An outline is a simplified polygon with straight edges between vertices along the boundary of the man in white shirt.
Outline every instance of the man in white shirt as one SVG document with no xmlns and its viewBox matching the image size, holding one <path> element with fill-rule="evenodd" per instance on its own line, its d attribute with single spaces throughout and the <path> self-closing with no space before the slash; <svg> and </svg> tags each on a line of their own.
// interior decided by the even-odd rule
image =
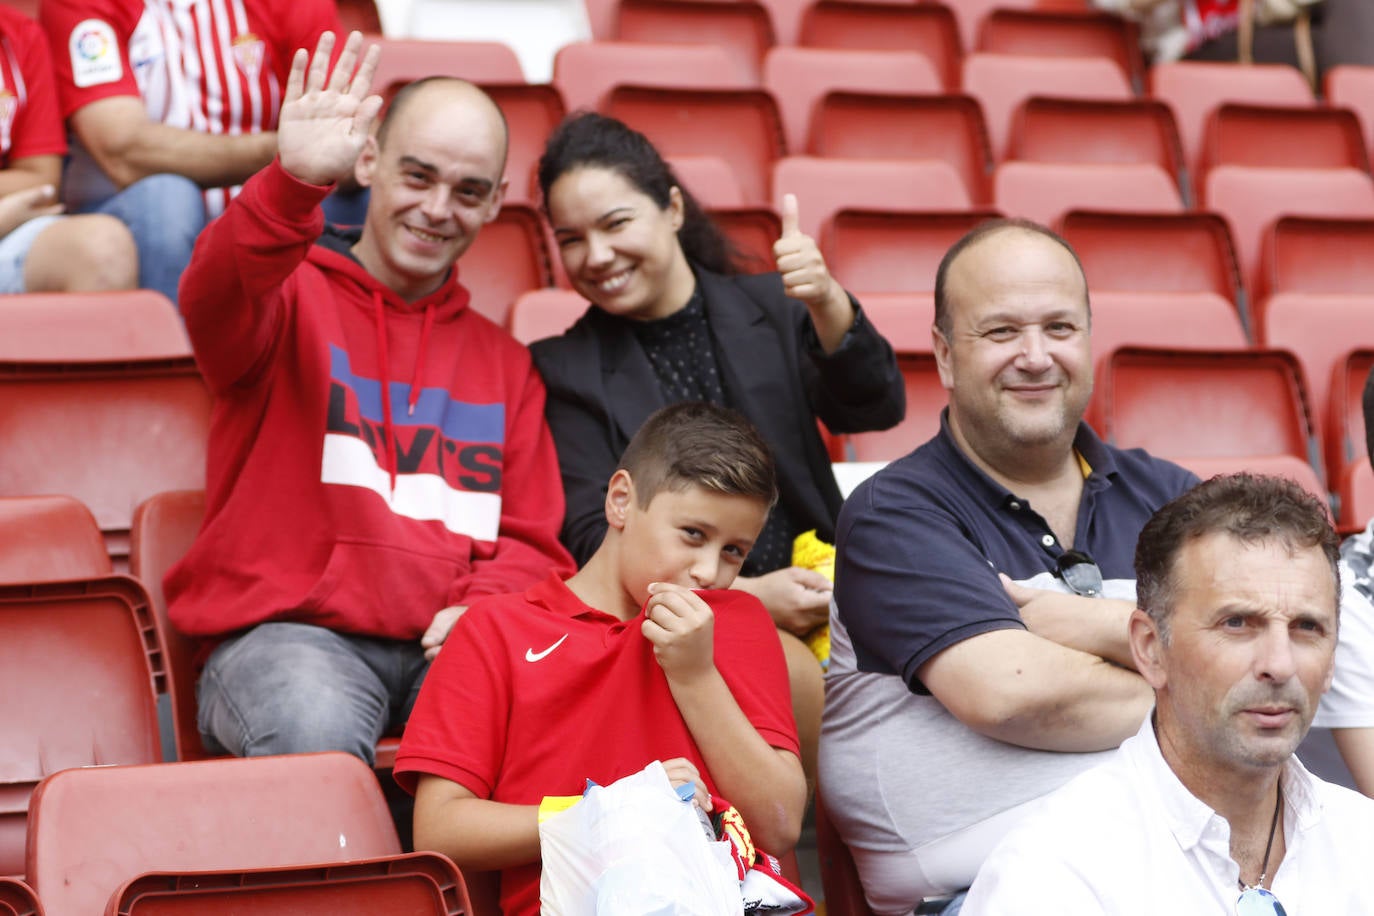
<svg viewBox="0 0 1374 916">
<path fill-rule="evenodd" d="M 1236 475 L 1209 480 L 1162 508 L 1144 527 L 1135 552 L 1139 606 L 1130 619 L 1130 647 L 1136 667 L 1155 692 L 1155 713 L 1115 756 L 1051 795 L 998 845 L 981 870 L 965 903 L 963 915 L 1043 913 L 1239 913 L 1243 915 L 1369 912 L 1365 871 L 1374 859 L 1374 800 L 1314 778 L 1293 755 L 1332 679 L 1339 614 L 1338 541 L 1319 502 L 1285 479 Z"/>
</svg>

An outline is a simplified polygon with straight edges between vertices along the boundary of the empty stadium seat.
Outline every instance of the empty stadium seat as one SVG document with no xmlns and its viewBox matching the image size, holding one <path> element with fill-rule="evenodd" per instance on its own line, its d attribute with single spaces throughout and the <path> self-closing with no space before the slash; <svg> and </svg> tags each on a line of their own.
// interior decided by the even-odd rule
<svg viewBox="0 0 1374 916">
<path fill-rule="evenodd" d="M 113 572 L 98 525 L 88 509 L 77 500 L 64 496 L 21 496 L 0 498 L 0 583 L 24 583 L 108 576 Z"/>
<path fill-rule="evenodd" d="M 616 21 L 615 37 L 621 41 L 635 41 L 715 45 L 725 48 L 733 59 L 746 65 L 752 78 L 756 81 L 761 72 L 764 53 L 775 44 L 770 15 L 765 8 L 752 0 L 721 3 L 710 0 L 621 0 Z"/>
<path fill-rule="evenodd" d="M 1104 439 L 1119 447 L 1142 447 L 1159 456 L 1215 457 L 1288 454 L 1301 460 L 1319 463 L 1301 368 L 1296 358 L 1281 350 L 1218 351 L 1124 348 L 1100 358 L 1095 400 Z"/>
<path fill-rule="evenodd" d="M 835 214 L 819 242 L 830 272 L 849 289 L 871 291 L 906 292 L 928 292 L 934 289 L 936 269 L 949 248 L 978 224 L 1001 215 L 995 210 L 972 210 L 949 212 L 893 212 L 845 209 Z"/>
<path fill-rule="evenodd" d="M 1374 349 L 1357 348 L 1348 351 L 1336 360 L 1333 367 L 1329 389 L 1325 431 L 1325 446 L 1326 464 L 1333 479 L 1339 481 L 1341 472 L 1352 464 L 1367 458 L 1368 452 L 1362 402 L 1362 398 L 1367 379 L 1374 368 Z"/>
<path fill-rule="evenodd" d="M 934 355 L 929 352 L 904 352 L 897 355 L 906 390 L 906 414 L 902 421 L 888 430 L 850 434 L 846 437 L 845 460 L 865 462 L 894 460 L 903 456 L 938 433 L 940 413 L 948 402 L 947 392 L 941 383 Z"/>
<path fill-rule="evenodd" d="M 780 208 L 783 195 L 790 192 L 798 195 L 801 230 L 819 241 L 823 236 L 823 228 L 840 209 L 858 209 L 901 211 L 929 210 L 944 211 L 969 209 L 970 200 L 957 173 L 949 164 L 941 161 L 856 160 L 793 156 L 782 159 L 774 165 L 772 182 L 774 207 Z"/>
<path fill-rule="evenodd" d="M 785 153 L 779 113 L 771 95 L 762 90 L 728 90 L 646 89 L 622 86 L 611 90 L 604 112 L 645 133 L 663 155 L 718 155 L 734 165 L 747 204 L 755 205 L 768 203 L 768 176 L 772 163 Z"/>
<path fill-rule="evenodd" d="M 33 795 L 27 856 L 28 877 L 50 916 L 86 916 L 102 912 L 111 896 L 128 880 L 146 871 L 190 871 L 321 864 L 395 855 L 402 851 L 382 791 L 372 770 L 352 755 L 337 752 L 253 758 L 228 758 L 185 763 L 69 769 L 50 775 Z"/>
<path fill-rule="evenodd" d="M 142 289 L 94 293 L 24 293 L 0 297 L 0 360 L 55 363 L 179 358 L 191 356 L 191 347 L 175 305 L 158 291 Z"/>
<path fill-rule="evenodd" d="M 1213 292 L 1123 292 L 1092 289 L 1092 347 L 1095 357 L 1105 357 L 1121 347 L 1193 348 L 1245 350 L 1250 344 L 1232 303 Z"/>
<path fill-rule="evenodd" d="M 990 201 L 991 152 L 979 102 L 967 95 L 901 95 L 837 91 L 826 94 L 813 108 L 807 154 L 835 158 L 932 159 L 948 161 L 960 175 L 971 200 L 984 205 Z"/>
<path fill-rule="evenodd" d="M 998 209 L 1010 216 L 1025 217 L 1046 225 L 1056 225 L 1064 214 L 1075 209 L 1167 213 L 1183 211 L 1183 203 L 1175 180 L 1157 166 L 1149 164 L 1077 164 L 1005 162 L 996 167 L 994 178 L 994 203 Z"/>
<path fill-rule="evenodd" d="M 766 207 L 731 207 L 727 208 L 708 208 L 708 215 L 736 247 L 745 260 L 743 267 L 745 272 L 765 272 L 774 270 L 773 244 L 781 237 L 781 222 L 777 213 Z"/>
<path fill-rule="evenodd" d="M 1374 217 L 1374 183 L 1368 173 L 1352 169 L 1278 169 L 1223 165 L 1210 170 L 1203 187 L 1203 203 L 1209 209 L 1222 213 L 1228 219 L 1246 287 L 1252 290 L 1259 287 L 1259 263 L 1262 237 L 1275 220 L 1284 216 Z"/>
<path fill-rule="evenodd" d="M 1309 217 L 1281 217 L 1263 234 L 1257 296 L 1287 292 L 1332 293 L 1359 293 L 1374 292 L 1374 219 L 1352 219 Z"/>
<path fill-rule="evenodd" d="M 971 50 L 976 48 L 981 25 L 986 16 L 995 9 L 1054 9 L 1083 11 L 1091 8 L 1088 0 L 951 0 L 948 4 L 953 10 L 959 23 L 959 27 L 964 47 Z"/>
<path fill-rule="evenodd" d="M 663 157 L 678 181 L 704 207 L 738 207 L 744 205 L 744 194 L 735 170 L 728 161 L 720 156 L 704 155 L 671 155 Z"/>
<path fill-rule="evenodd" d="M 1206 172 L 1217 165 L 1234 165 L 1287 168 L 1352 168 L 1369 172 L 1369 160 L 1359 122 L 1353 112 L 1343 109 L 1227 103 L 1216 108 L 1208 119 L 1204 135 L 1200 179 L 1205 179 Z"/>
<path fill-rule="evenodd" d="M 1166 214 L 1112 213 L 1073 209 L 1064 216 L 1061 233 L 1079 255 L 1092 291 L 1212 292 L 1229 300 L 1244 319 L 1239 269 L 1226 221 L 1216 214 L 1197 212 Z"/>
<path fill-rule="evenodd" d="M 1127 79 L 1112 62 L 1099 58 L 1072 58 L 974 53 L 964 59 L 963 90 L 978 99 L 982 104 L 995 160 L 1008 158 L 1011 119 L 1022 102 L 1033 96 L 1129 100 L 1134 96 Z"/>
<path fill-rule="evenodd" d="M 127 575 L 0 586 L 0 732 L 5 738 L 0 744 L 0 874 L 23 874 L 30 796 L 41 779 L 66 768 L 101 767 L 111 764 L 153 763 L 161 759 L 157 714 L 158 697 L 167 691 L 158 630 L 146 591 Z M 49 913 L 63 912 L 43 895 Z M 42 892 L 30 870 L 28 878 Z"/>
<path fill-rule="evenodd" d="M 124 883 L 113 895 L 106 912 L 118 916 L 221 916 L 247 912 L 260 916 L 333 916 L 342 913 L 407 914 L 413 916 L 473 916 L 462 876 L 451 860 L 437 853 L 420 852 L 329 864 L 241 870 L 145 873 Z"/>
<path fill-rule="evenodd" d="M 617 85 L 672 88 L 751 88 L 750 71 L 724 48 L 713 45 L 599 41 L 571 43 L 560 48 L 554 56 L 552 82 L 560 91 L 568 110 L 600 110 L 609 91 Z"/>
<path fill-rule="evenodd" d="M 380 55 L 372 83 L 373 91 L 389 97 L 402 85 L 424 77 L 441 76 L 457 77 L 474 82 L 524 83 L 525 77 L 516 53 L 506 44 L 494 41 L 429 40 L 414 38 L 390 38 L 378 36 L 369 40 L 380 47 Z"/>
<path fill-rule="evenodd" d="M 566 112 L 563 100 L 557 89 L 548 85 L 486 83 L 482 87 L 501 109 L 508 128 L 508 143 L 505 173 L 508 183 L 504 204 L 536 202 L 539 198 L 536 173 L 538 160 L 542 154 L 549 134 L 563 119 Z"/>
<path fill-rule="evenodd" d="M 1343 535 L 1350 535 L 1363 530 L 1374 517 L 1374 471 L 1368 459 L 1364 458 L 1349 464 L 1342 473 L 1336 491 L 1339 513 L 1338 527 Z"/>
<path fill-rule="evenodd" d="M 934 314 L 933 296 L 929 291 L 912 293 L 874 292 L 863 290 L 855 293 L 868 319 L 897 352 L 929 353 L 932 349 L 932 329 Z"/>
<path fill-rule="evenodd" d="M 1232 63 L 1180 61 L 1154 65 L 1147 74 L 1151 95 L 1167 103 L 1173 110 L 1188 167 L 1197 175 L 1201 163 L 1203 140 L 1208 117 L 1220 105 L 1227 102 L 1269 105 L 1313 105 L 1312 91 L 1297 68 L 1278 64 L 1239 65 Z"/>
<path fill-rule="evenodd" d="M 859 51 L 827 48 L 775 47 L 769 51 L 764 61 L 763 86 L 772 93 L 779 106 L 789 149 L 799 151 L 806 148 L 814 106 L 823 96 L 832 91 L 879 92 L 898 94 L 934 94 L 944 91 L 944 84 L 926 56 L 914 51 Z"/>
<path fill-rule="evenodd" d="M 1187 203 L 1193 198 L 1172 113 L 1164 103 L 1152 99 L 1104 100 L 1033 97 L 1026 100 L 1013 114 L 1007 159 L 1020 161 L 1074 163 L 1149 163 L 1157 165 L 1177 181 Z"/>
<path fill-rule="evenodd" d="M 948 8 L 938 3 L 898 4 L 866 0 L 818 0 L 802 14 L 798 44 L 804 47 L 845 49 L 919 52 L 927 57 L 947 90 L 959 88 L 961 52 L 956 20 Z"/>
<path fill-rule="evenodd" d="M 1137 92 L 1143 91 L 1145 66 L 1140 47 L 1139 28 L 1135 23 L 1120 16 L 1096 11 L 1061 11 L 996 8 L 984 17 L 979 31 L 977 51 L 991 53 L 1104 58 L 1116 64 Z"/>
<path fill-rule="evenodd" d="M 1369 148 L 1374 149 L 1374 66 L 1340 65 L 1327 70 L 1324 79 L 1325 95 L 1329 105 L 1345 107 L 1355 111 L 1363 125 L 1365 138 Z"/>
<path fill-rule="evenodd" d="M 579 293 L 563 289 L 546 289 L 528 292 L 518 298 L 511 313 L 510 330 L 515 339 L 526 345 L 540 339 L 559 335 L 569 328 L 589 307 L 588 303 Z"/>
<path fill-rule="evenodd" d="M 90 507 L 106 537 L 107 548 L 119 570 L 127 553 L 127 534 L 134 507 L 150 494 L 172 487 L 203 487 L 211 400 L 185 342 L 184 331 L 150 334 L 128 332 L 126 325 L 137 314 L 161 324 L 177 321 L 166 300 L 149 298 L 121 300 L 155 306 L 145 310 L 101 307 L 98 297 L 49 297 L 40 314 L 27 297 L 7 298 L 0 308 L 0 416 L 0 496 L 67 494 Z M 30 335 L 35 341 L 27 353 L 4 352 Z"/>
<path fill-rule="evenodd" d="M 15 878 L 0 877 L 0 916 L 43 916 L 43 909 L 33 889 L 23 881 Z"/>
<path fill-rule="evenodd" d="M 1204 481 L 1215 476 L 1246 472 L 1254 474 L 1283 477 L 1298 484 L 1329 510 L 1330 497 L 1310 464 L 1292 455 L 1258 455 L 1254 456 L 1222 456 L 1204 457 L 1174 456 L 1172 460 L 1191 471 Z"/>
<path fill-rule="evenodd" d="M 505 325 L 511 307 L 517 297 L 524 292 L 553 285 L 552 264 L 541 217 L 530 205 L 503 205 L 495 220 L 482 227 L 463 259 L 460 269 L 461 282 L 472 294 L 471 307 L 499 325 Z"/>
</svg>

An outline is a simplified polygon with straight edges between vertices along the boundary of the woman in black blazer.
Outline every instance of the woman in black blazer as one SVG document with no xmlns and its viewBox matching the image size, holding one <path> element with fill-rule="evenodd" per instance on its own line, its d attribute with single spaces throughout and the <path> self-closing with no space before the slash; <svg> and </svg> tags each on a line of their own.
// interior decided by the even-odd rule
<svg viewBox="0 0 1374 916">
<path fill-rule="evenodd" d="M 795 198 L 784 203 L 782 237 L 773 248 L 778 273 L 744 276 L 737 271 L 737 254 L 645 137 L 614 119 L 587 112 L 569 117 L 550 137 L 538 168 L 545 207 L 569 280 L 593 305 L 564 335 L 537 342 L 531 348 L 548 390 L 546 413 L 557 448 L 568 505 L 562 538 L 580 564 L 594 552 L 605 533 L 605 488 L 629 439 L 653 410 L 679 400 L 703 400 L 734 407 L 755 423 L 775 453 L 781 497 L 734 586 L 759 596 L 783 633 L 797 712 L 808 776 L 814 775 L 814 749 L 821 699 L 820 672 L 797 637 L 827 620 L 830 583 L 818 574 L 791 566 L 792 541 L 810 528 L 831 542 L 841 499 L 816 421 L 836 433 L 890 428 L 905 415 L 904 387 L 892 349 L 828 272 L 814 240 L 798 231 Z"/>
</svg>

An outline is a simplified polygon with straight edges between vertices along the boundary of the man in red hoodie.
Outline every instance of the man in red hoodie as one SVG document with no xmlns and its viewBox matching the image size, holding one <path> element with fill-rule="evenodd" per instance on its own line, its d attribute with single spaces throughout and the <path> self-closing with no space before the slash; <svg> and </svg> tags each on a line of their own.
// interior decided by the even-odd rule
<svg viewBox="0 0 1374 916">
<path fill-rule="evenodd" d="M 399 94 L 373 138 L 368 135 L 381 101 L 368 93 L 377 50 L 370 49 L 352 80 L 362 36 L 352 34 L 330 74 L 334 37 L 326 32 L 313 56 L 297 51 L 280 117 L 277 159 L 246 183 L 242 192 L 201 236 L 180 288 L 180 303 L 200 367 L 215 399 L 207 472 L 207 517 L 193 548 L 165 579 L 172 622 L 211 647 L 198 687 L 200 726 L 209 748 L 250 755 L 338 749 L 371 761 L 377 738 L 404 722 L 423 672 L 465 606 L 479 596 L 522 590 L 572 563 L 557 541 L 564 505 L 553 444 L 543 420 L 544 390 L 524 347 L 472 309 L 454 264 L 500 207 L 507 137 L 501 111 L 476 86 L 450 78 L 421 81 Z M 372 191 L 365 226 L 349 235 L 325 232 L 319 202 L 350 172 Z"/>
</svg>

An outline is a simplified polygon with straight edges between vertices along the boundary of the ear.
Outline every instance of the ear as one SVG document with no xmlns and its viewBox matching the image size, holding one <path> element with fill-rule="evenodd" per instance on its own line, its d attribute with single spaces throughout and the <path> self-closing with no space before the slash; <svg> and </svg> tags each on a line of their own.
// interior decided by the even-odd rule
<svg viewBox="0 0 1374 916">
<path fill-rule="evenodd" d="M 628 471 L 619 468 L 609 481 L 605 503 L 605 513 L 609 527 L 616 530 L 623 530 L 632 505 L 635 499 L 634 485 Z"/>
<path fill-rule="evenodd" d="M 483 219 L 483 224 L 490 223 L 498 216 L 508 188 L 508 180 L 504 175 L 492 193 L 487 212 Z"/>
<path fill-rule="evenodd" d="M 375 134 L 368 137 L 355 163 L 354 171 L 357 183 L 363 187 L 371 187 L 379 164 L 380 153 Z"/>
<path fill-rule="evenodd" d="M 931 330 L 933 352 L 937 363 L 937 368 L 942 386 L 947 390 L 952 390 L 954 384 L 952 372 L 951 349 L 948 341 L 937 326 L 932 325 Z"/>
<path fill-rule="evenodd" d="M 1132 656 L 1137 670 L 1153 689 L 1158 690 L 1166 686 L 1167 680 L 1163 656 L 1165 647 L 1156 624 L 1143 610 L 1136 608 L 1132 613 L 1128 622 L 1128 636 Z"/>
<path fill-rule="evenodd" d="M 685 203 L 681 190 L 676 185 L 669 189 L 669 201 L 667 211 L 673 228 L 675 232 L 681 229 L 685 221 Z"/>
</svg>

